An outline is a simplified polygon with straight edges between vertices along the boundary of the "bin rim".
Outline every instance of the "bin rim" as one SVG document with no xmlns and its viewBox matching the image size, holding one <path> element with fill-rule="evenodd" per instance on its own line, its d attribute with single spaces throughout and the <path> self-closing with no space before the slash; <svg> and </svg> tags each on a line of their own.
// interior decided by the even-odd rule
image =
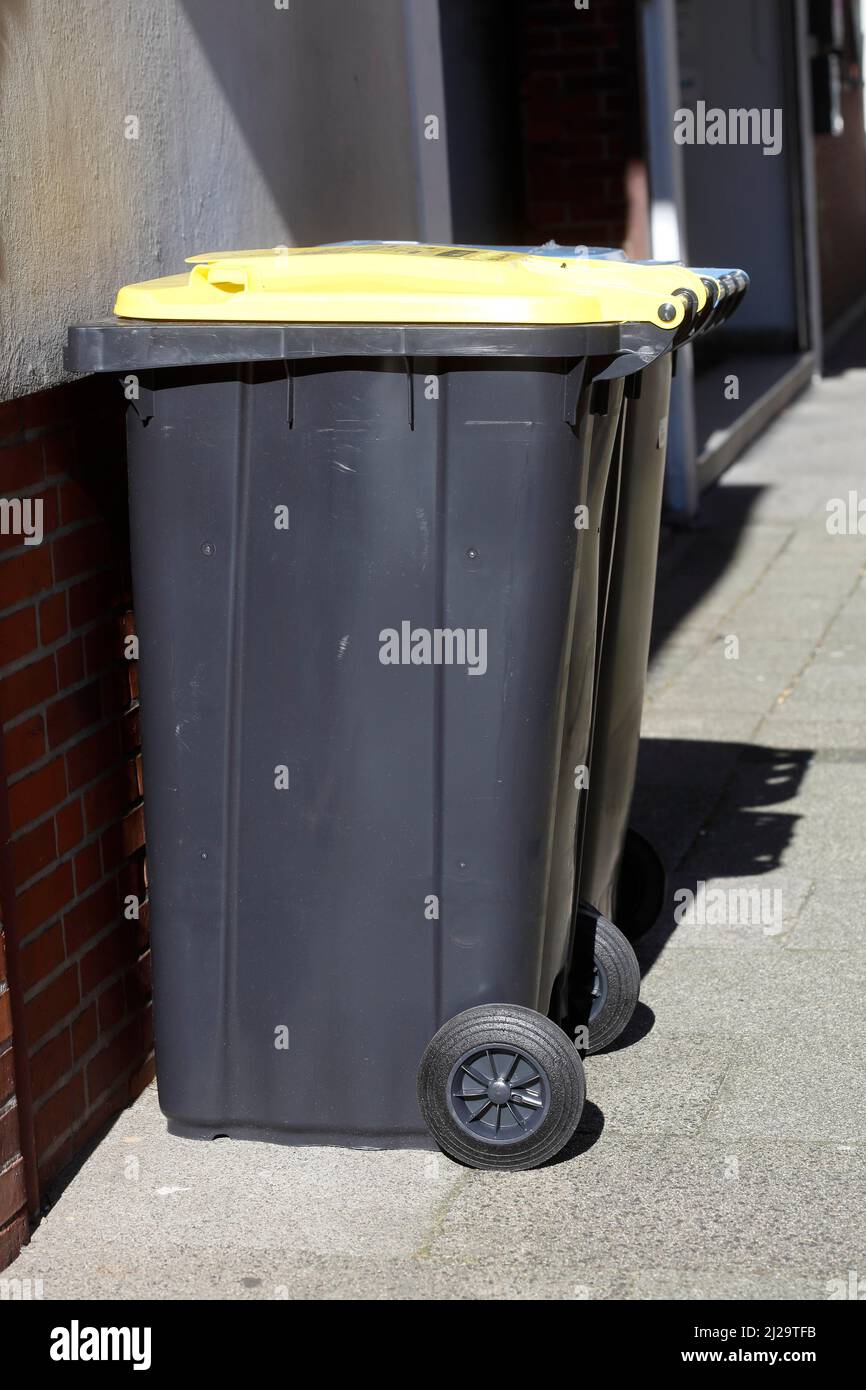
<svg viewBox="0 0 866 1390">
<path fill-rule="evenodd" d="M 593 379 L 613 379 L 641 370 L 675 345 L 676 331 L 641 323 L 614 323 L 549 325 L 495 324 L 277 323 L 273 322 L 136 320 L 114 317 L 69 327 L 64 357 L 65 368 L 74 372 L 117 372 L 345 357 L 471 359 L 602 359 Z"/>
</svg>

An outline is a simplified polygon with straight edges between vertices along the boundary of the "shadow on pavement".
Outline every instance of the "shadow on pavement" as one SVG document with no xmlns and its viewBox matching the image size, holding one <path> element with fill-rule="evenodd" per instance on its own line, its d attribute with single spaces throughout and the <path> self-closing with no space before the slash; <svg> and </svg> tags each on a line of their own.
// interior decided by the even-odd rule
<svg viewBox="0 0 866 1390">
<path fill-rule="evenodd" d="M 762 745 L 701 740 L 647 739 L 641 746 L 634 824 L 651 841 L 664 862 L 668 877 L 667 903 L 652 929 L 640 940 L 638 952 L 643 974 L 649 971 L 676 927 L 672 910 L 672 894 L 677 888 L 695 889 L 697 880 L 746 880 L 779 870 L 799 816 L 777 808 L 796 797 L 815 754 L 809 749 L 779 749 Z"/>
</svg>

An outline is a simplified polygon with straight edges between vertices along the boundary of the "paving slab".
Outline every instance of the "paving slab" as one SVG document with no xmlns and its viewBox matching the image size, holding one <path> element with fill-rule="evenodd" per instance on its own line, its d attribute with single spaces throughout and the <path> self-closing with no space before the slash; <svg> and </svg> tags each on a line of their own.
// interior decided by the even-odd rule
<svg viewBox="0 0 866 1390">
<path fill-rule="evenodd" d="M 762 1032 L 759 1047 L 749 1046 L 733 1058 L 704 1123 L 705 1134 L 716 1134 L 730 1144 L 744 1137 L 771 1136 L 782 1139 L 801 1139 L 809 1135 L 844 1145 L 866 1146 L 866 1039 L 826 1026 L 821 1009 L 814 1007 L 812 1023 L 794 1036 L 790 1031 Z"/>
<path fill-rule="evenodd" d="M 866 1153 L 838 1153 L 835 1147 L 759 1140 L 642 1135 L 594 1145 L 577 1163 L 563 1162 L 544 1169 L 544 1183 L 533 1181 L 533 1174 L 476 1174 L 446 1212 L 431 1252 L 438 1259 L 452 1259 L 487 1248 L 505 1269 L 534 1249 L 544 1249 L 551 1266 L 564 1259 L 580 1266 L 648 1273 L 655 1269 L 794 1276 L 818 1286 L 863 1262 L 863 1235 L 856 1218 L 857 1188 L 866 1178 Z M 502 1222 L 503 1205 L 520 1212 L 520 1221 Z"/>
</svg>

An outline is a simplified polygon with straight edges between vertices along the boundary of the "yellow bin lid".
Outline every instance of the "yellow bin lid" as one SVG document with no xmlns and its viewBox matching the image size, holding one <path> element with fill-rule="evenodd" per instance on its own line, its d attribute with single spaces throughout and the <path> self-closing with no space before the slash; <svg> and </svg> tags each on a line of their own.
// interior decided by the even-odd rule
<svg viewBox="0 0 866 1390">
<path fill-rule="evenodd" d="M 561 324 L 644 323 L 674 331 L 683 323 L 693 295 L 698 310 L 705 305 L 708 291 L 698 276 L 678 265 L 647 266 L 615 261 L 534 256 L 512 251 L 432 245 L 396 244 L 269 249 L 200 255 L 188 258 L 191 272 L 128 285 L 119 290 L 114 314 L 135 319 L 272 322 L 491 324 Z"/>
</svg>

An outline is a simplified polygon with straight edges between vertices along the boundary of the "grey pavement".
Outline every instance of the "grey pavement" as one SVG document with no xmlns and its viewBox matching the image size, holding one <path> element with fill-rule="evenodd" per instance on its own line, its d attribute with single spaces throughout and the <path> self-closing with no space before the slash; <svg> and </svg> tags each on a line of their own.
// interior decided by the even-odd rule
<svg viewBox="0 0 866 1390">
<path fill-rule="evenodd" d="M 634 820 L 660 848 L 669 869 L 669 902 L 641 947 L 642 1001 L 624 1040 L 587 1062 L 588 1102 L 578 1135 L 564 1155 L 540 1171 L 513 1175 L 470 1172 L 436 1153 L 355 1151 L 183 1140 L 166 1134 L 153 1086 L 123 1115 L 63 1189 L 7 1277 L 41 1279 L 45 1297 L 271 1299 L 827 1299 L 834 1288 L 866 1277 L 863 1193 L 866 1188 L 866 907 L 866 535 L 829 535 L 826 503 L 866 484 L 866 369 L 866 332 L 852 337 L 837 372 L 799 399 L 707 496 L 698 527 L 665 535 Z M 681 892 L 712 892 L 713 909 L 683 920 Z"/>
</svg>

